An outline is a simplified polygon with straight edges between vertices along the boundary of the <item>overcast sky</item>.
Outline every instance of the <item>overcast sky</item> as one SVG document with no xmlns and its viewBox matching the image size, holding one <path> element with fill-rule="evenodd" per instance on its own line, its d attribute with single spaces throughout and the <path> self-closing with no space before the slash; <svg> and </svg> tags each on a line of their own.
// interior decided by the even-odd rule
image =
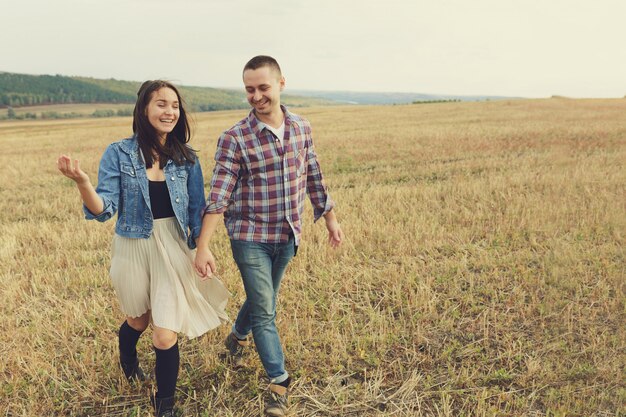
<svg viewBox="0 0 626 417">
<path fill-rule="evenodd" d="M 626 0 L 278 0 L 0 0 L 0 71 L 39 74 L 75 75 L 141 81 L 146 79 L 165 78 L 181 84 L 216 87 L 241 87 L 241 67 L 255 54 L 273 55 L 280 63 L 290 89 L 406 92 L 464 95 L 474 94 L 537 97 L 560 95 L 575 97 L 623 97 L 626 93 Z"/>
</svg>

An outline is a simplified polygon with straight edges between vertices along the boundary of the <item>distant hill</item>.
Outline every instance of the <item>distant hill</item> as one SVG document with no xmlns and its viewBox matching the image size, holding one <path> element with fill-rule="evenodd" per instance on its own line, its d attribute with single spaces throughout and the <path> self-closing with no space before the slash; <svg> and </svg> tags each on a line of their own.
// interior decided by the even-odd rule
<svg viewBox="0 0 626 417">
<path fill-rule="evenodd" d="M 112 79 L 99 79 L 84 77 L 70 77 L 59 75 L 34 75 L 0 72 L 0 108 L 16 108 L 32 106 L 63 104 L 98 103 L 126 103 L 133 105 L 136 99 L 136 93 L 141 83 L 137 81 L 127 81 Z M 236 109 L 244 109 L 249 107 L 242 90 L 212 88 L 208 87 L 178 86 L 187 104 L 190 111 L 206 111 Z M 302 106 L 338 104 L 331 100 L 313 97 L 302 97 L 291 95 L 285 95 L 282 100 L 287 104 L 295 107 Z"/>
<path fill-rule="evenodd" d="M 477 95 L 470 96 L 452 95 L 438 95 L 415 93 L 381 92 L 361 92 L 339 91 L 318 91 L 296 90 L 290 90 L 292 94 L 309 97 L 318 98 L 322 98 L 348 104 L 407 104 L 415 102 L 421 102 L 449 100 L 460 101 L 480 101 L 491 100 L 512 99 L 516 97 Z"/>
<path fill-rule="evenodd" d="M 18 107 L 49 104 L 84 103 L 100 103 L 104 102 L 111 103 L 130 102 L 134 101 L 134 95 L 128 91 L 114 91 L 97 85 L 86 83 L 78 79 L 62 76 L 41 75 L 37 76 L 32 75 L 9 73 L 0 73 L 0 107 Z"/>
<path fill-rule="evenodd" d="M 130 116 L 136 99 L 136 93 L 142 82 L 82 77 L 71 77 L 59 75 L 34 75 L 0 72 L 0 109 L 7 109 L 6 114 L 0 113 L 0 120 L 11 119 L 21 119 Z M 507 99 L 513 97 L 482 96 L 434 95 L 414 93 L 324 91 L 289 90 L 289 94 L 282 95 L 281 100 L 286 106 L 295 107 L 321 105 L 354 104 L 399 104 L 450 101 L 477 101 Z M 234 89 L 188 86 L 178 86 L 189 111 L 198 112 L 249 108 L 243 89 Z M 88 111 L 76 105 L 94 105 Z"/>
<path fill-rule="evenodd" d="M 196 87 L 180 86 L 176 85 L 185 101 L 191 111 L 206 111 L 236 109 L 244 108 L 248 107 L 244 94 L 240 91 L 221 89 L 206 87 Z M 134 103 L 136 99 L 136 94 L 142 82 L 116 80 L 114 79 L 99 79 L 83 77 L 75 77 L 74 79 L 96 87 L 123 94 L 133 94 L 129 103 Z"/>
</svg>

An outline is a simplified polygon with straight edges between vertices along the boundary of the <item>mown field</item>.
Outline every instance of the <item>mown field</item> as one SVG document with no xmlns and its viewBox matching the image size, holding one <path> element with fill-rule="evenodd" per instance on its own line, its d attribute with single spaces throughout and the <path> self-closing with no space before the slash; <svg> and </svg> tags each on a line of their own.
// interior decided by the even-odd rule
<svg viewBox="0 0 626 417">
<path fill-rule="evenodd" d="M 312 121 L 318 152 L 347 240 L 339 251 L 329 249 L 323 224 L 313 224 L 309 206 L 302 247 L 288 270 L 281 290 L 278 324 L 286 350 L 288 370 L 296 377 L 291 397 L 299 416 L 626 416 L 626 297 L 626 100 L 547 100 L 369 107 L 326 107 L 298 109 Z M 117 363 L 117 330 L 122 320 L 108 276 L 109 253 L 114 224 L 83 221 L 79 196 L 73 184 L 55 170 L 58 154 L 70 151 L 95 181 L 99 157 L 110 142 L 129 135 L 131 118 L 0 122 L 0 415 L 7 416 L 150 416 L 147 397 L 152 385 L 131 386 L 121 379 Z M 187 416 L 258 416 L 267 382 L 257 357 L 250 356 L 245 370 L 234 372 L 220 358 L 227 325 L 197 340 L 181 339 L 181 370 L 177 395 Z M 244 111 L 196 114 L 193 144 L 200 152 L 207 181 L 213 166 L 212 157 L 218 134 L 245 115 Z M 213 245 L 222 277 L 233 295 L 228 309 L 233 319 L 244 294 L 222 227 Z M 137 350 L 148 369 L 155 363 L 150 338 L 143 335 Z"/>
</svg>

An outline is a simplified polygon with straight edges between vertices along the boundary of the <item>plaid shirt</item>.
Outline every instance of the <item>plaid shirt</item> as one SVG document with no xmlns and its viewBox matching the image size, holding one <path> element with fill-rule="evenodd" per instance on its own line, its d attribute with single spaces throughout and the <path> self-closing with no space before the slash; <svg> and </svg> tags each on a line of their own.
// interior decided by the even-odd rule
<svg viewBox="0 0 626 417">
<path fill-rule="evenodd" d="M 327 191 L 312 140 L 310 123 L 305 119 L 288 111 L 285 107 L 281 105 L 285 118 L 285 134 L 282 145 L 269 129 L 258 120 L 252 110 L 249 115 L 219 137 L 215 157 L 216 165 L 214 169 L 205 213 L 224 213 L 224 220 L 230 239 L 269 243 L 286 242 L 292 232 L 297 246 L 300 240 L 302 215 L 304 207 L 305 196 L 307 192 L 314 209 L 314 222 L 333 208 L 334 204 Z"/>
</svg>

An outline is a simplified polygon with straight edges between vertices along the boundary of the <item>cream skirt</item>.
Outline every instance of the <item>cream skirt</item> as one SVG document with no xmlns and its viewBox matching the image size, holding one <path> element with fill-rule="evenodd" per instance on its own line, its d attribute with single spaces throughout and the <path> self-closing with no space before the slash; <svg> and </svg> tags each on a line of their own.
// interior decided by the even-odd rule
<svg viewBox="0 0 626 417">
<path fill-rule="evenodd" d="M 195 338 L 229 320 L 225 310 L 229 294 L 220 280 L 215 277 L 202 282 L 193 269 L 194 252 L 188 248 L 175 217 L 154 220 L 153 234 L 147 239 L 126 238 L 115 234 L 113 239 L 110 275 L 123 313 L 131 317 L 138 317 L 151 310 L 153 324 L 159 327 L 182 333 L 191 338 Z"/>
</svg>

